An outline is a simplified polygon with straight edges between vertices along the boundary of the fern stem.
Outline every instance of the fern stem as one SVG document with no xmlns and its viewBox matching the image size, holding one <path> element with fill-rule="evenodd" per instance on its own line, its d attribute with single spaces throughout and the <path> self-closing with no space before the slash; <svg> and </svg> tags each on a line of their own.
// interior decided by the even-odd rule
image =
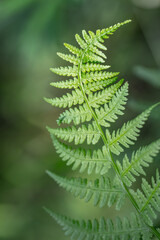
<svg viewBox="0 0 160 240">
<path fill-rule="evenodd" d="M 87 48 L 86 48 L 81 57 L 81 59 L 78 66 L 78 75 L 79 87 L 83 95 L 85 101 L 91 113 L 93 118 L 95 121 L 100 134 L 105 146 L 106 146 L 108 153 L 108 155 L 110 158 L 111 163 L 114 170 L 120 182 L 122 187 L 126 193 L 128 197 L 135 209 L 142 218 L 143 220 L 143 216 L 141 211 L 137 203 L 134 198 L 130 192 L 128 188 L 121 177 L 119 170 L 114 160 L 111 152 L 108 145 L 108 142 L 101 127 L 98 122 L 96 114 L 93 109 L 90 105 L 88 101 L 88 99 L 85 93 L 85 92 L 82 81 L 81 73 L 83 58 L 85 56 L 85 52 L 89 49 Z M 150 232 L 154 235 L 159 239 L 160 239 L 160 234 L 154 227 L 149 225 L 144 221 L 146 225 L 150 230 Z"/>
</svg>

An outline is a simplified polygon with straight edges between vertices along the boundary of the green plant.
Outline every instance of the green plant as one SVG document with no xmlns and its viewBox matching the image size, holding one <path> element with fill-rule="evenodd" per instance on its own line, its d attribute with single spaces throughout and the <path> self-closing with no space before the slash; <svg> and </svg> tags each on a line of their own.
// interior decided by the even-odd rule
<svg viewBox="0 0 160 240">
<path fill-rule="evenodd" d="M 96 31 L 96 33 L 89 31 L 89 35 L 85 30 L 82 31 L 83 39 L 76 33 L 75 37 L 81 49 L 68 44 L 64 44 L 67 49 L 74 55 L 58 53 L 61 58 L 73 64 L 73 67 L 69 66 L 68 67 L 52 68 L 51 71 L 62 76 L 71 76 L 74 78 L 64 81 L 51 83 L 51 85 L 60 88 L 76 89 L 59 98 L 49 99 L 45 98 L 45 100 L 54 106 L 63 107 L 70 107 L 66 110 L 58 117 L 57 124 L 69 124 L 73 122 L 74 126 L 54 129 L 47 127 L 51 135 L 54 145 L 62 160 L 67 162 L 67 166 L 73 164 L 72 170 L 76 170 L 79 166 L 80 173 L 86 170 L 88 174 L 96 173 L 99 177 L 94 181 L 88 179 L 78 178 L 73 178 L 69 179 L 58 176 L 48 171 L 47 172 L 58 184 L 78 197 L 87 201 L 94 198 L 94 205 L 98 205 L 102 207 L 106 204 L 110 207 L 115 203 L 116 210 L 120 209 L 126 198 L 128 198 L 134 207 L 135 211 L 131 216 L 130 220 L 117 218 L 114 224 L 111 220 L 102 218 L 98 220 L 79 221 L 70 219 L 52 212 L 46 209 L 49 213 L 63 228 L 67 235 L 71 235 L 71 239 L 83 240 L 118 239 L 151 239 L 153 235 L 160 239 L 160 231 L 153 226 L 153 219 L 157 217 L 157 212 L 160 211 L 160 178 L 158 170 L 156 172 L 156 178 L 151 178 L 151 184 L 148 183 L 145 178 L 142 178 L 142 189 L 136 191 L 131 189 L 132 183 L 136 181 L 136 177 L 145 174 L 144 168 L 149 166 L 153 159 L 158 153 L 160 149 L 160 139 L 145 147 L 140 148 L 132 154 L 131 159 L 125 154 L 122 161 L 114 159 L 124 151 L 124 147 L 129 148 L 137 139 L 140 134 L 140 130 L 143 126 L 153 108 L 159 104 L 152 106 L 132 120 L 126 123 L 119 129 L 112 132 L 109 130 L 110 124 L 118 119 L 118 115 L 122 115 L 126 104 L 128 92 L 128 83 L 122 79 L 118 81 L 117 77 L 119 73 L 104 71 L 110 67 L 103 64 L 105 55 L 101 50 L 106 50 L 103 42 L 121 26 L 131 21 L 128 20 L 108 28 Z M 57 138 L 77 144 L 81 144 L 86 140 L 88 145 L 97 143 L 101 138 L 103 141 L 103 145 L 101 149 L 91 150 L 80 148 L 76 149 L 61 142 Z M 109 177 L 108 172 L 114 170 L 115 176 Z M 72 106 L 77 104 L 82 105 L 71 108 Z M 91 122 L 87 124 L 82 124 L 85 122 Z M 80 127 L 75 127 L 80 124 Z"/>
</svg>

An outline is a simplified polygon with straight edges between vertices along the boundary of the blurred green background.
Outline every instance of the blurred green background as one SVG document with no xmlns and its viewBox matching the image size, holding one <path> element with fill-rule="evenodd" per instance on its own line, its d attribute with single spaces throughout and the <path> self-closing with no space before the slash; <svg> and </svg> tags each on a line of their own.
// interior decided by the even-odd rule
<svg viewBox="0 0 160 240">
<path fill-rule="evenodd" d="M 112 65 L 112 71 L 120 71 L 122 76 L 130 83 L 130 95 L 125 117 L 120 119 L 119 126 L 125 120 L 130 119 L 152 104 L 160 100 L 160 0 L 66 0 L 0 0 L 0 66 L 1 86 L 0 90 L 1 106 L 1 125 L 0 130 L 1 134 L 0 201 L 0 240 L 6 239 L 17 240 L 45 240 L 56 239 L 60 240 L 67 239 L 61 230 L 41 207 L 46 206 L 57 212 L 63 213 L 74 218 L 93 218 L 101 215 L 113 217 L 118 214 L 113 208 L 99 209 L 74 198 L 56 185 L 45 173 L 46 168 L 63 176 L 72 175 L 70 168 L 65 166 L 55 152 L 45 126 L 49 125 L 56 128 L 56 120 L 61 111 L 57 108 L 52 107 L 43 101 L 43 96 L 50 97 L 59 96 L 58 90 L 51 87 L 49 83 L 58 79 L 56 75 L 52 74 L 48 68 L 65 64 L 56 55 L 57 51 L 64 51 L 63 42 L 75 44 L 74 35 L 83 29 L 94 30 L 107 27 L 123 20 L 132 19 L 132 23 L 122 28 L 106 41 L 108 52 L 107 64 Z M 146 144 L 160 136 L 160 109 L 156 108 L 152 114 L 142 133 L 139 143 Z M 159 165 L 157 158 L 148 172 L 148 176 L 155 173 L 155 167 Z M 121 215 L 126 215 L 131 210 L 129 206 L 122 208 Z"/>
</svg>

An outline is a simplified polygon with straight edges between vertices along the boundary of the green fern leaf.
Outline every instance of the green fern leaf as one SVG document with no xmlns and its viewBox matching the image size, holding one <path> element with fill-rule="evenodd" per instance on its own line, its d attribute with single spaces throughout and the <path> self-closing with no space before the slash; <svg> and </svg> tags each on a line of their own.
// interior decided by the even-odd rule
<svg viewBox="0 0 160 240">
<path fill-rule="evenodd" d="M 64 89 L 65 88 L 70 89 L 74 88 L 78 88 L 79 87 L 79 83 L 77 78 L 73 78 L 75 79 L 65 80 L 67 81 L 54 82 L 50 83 L 50 85 L 55 87 Z"/>
<path fill-rule="evenodd" d="M 87 44 L 90 44 L 91 42 L 91 38 L 90 37 L 85 30 L 82 30 L 82 33 L 83 37 Z"/>
<path fill-rule="evenodd" d="M 65 123 L 69 124 L 70 123 L 73 121 L 74 124 L 77 125 L 86 121 L 90 121 L 92 118 L 92 114 L 91 114 L 89 109 L 87 105 L 88 104 L 83 104 L 83 105 L 78 108 L 80 109 L 76 108 L 73 109 L 71 108 L 68 110 L 67 110 L 60 115 L 57 121 L 58 124 Z"/>
<path fill-rule="evenodd" d="M 59 138 L 66 141 L 70 142 L 74 141 L 77 146 L 77 144 L 81 144 L 86 140 L 87 140 L 87 144 L 95 144 L 99 141 L 100 137 L 100 134 L 94 123 L 94 121 L 92 124 L 88 124 L 88 127 L 87 125 L 83 125 L 77 129 L 73 126 L 73 127 L 64 128 L 52 129 L 48 127 L 47 128 L 50 133 L 53 134 Z"/>
<path fill-rule="evenodd" d="M 82 82 L 85 83 L 85 84 L 90 82 L 103 80 L 106 79 L 104 80 L 109 79 L 115 77 L 120 74 L 118 73 L 120 72 L 100 72 L 97 71 L 88 73 L 82 75 Z"/>
<path fill-rule="evenodd" d="M 96 109 L 95 112 L 96 112 L 99 124 L 103 126 L 108 127 L 110 126 L 110 123 L 107 122 L 113 122 L 118 119 L 117 115 L 122 115 L 123 113 L 124 108 L 123 105 L 125 105 L 127 100 L 126 96 L 128 95 L 128 85 L 126 82 L 125 85 L 122 86 L 121 89 L 119 89 L 113 97 L 111 101 L 110 101 L 108 105 L 106 103 L 103 108 L 102 106 L 100 109 Z"/>
<path fill-rule="evenodd" d="M 71 45 L 72 44 L 64 43 L 64 46 L 72 53 L 78 55 L 76 56 L 81 56 L 82 52 L 82 50 L 76 47 Z"/>
<path fill-rule="evenodd" d="M 133 175 L 138 176 L 141 174 L 145 174 L 143 167 L 147 167 L 151 166 L 149 164 L 153 161 L 153 157 L 157 155 L 160 150 L 160 139 L 156 141 L 145 147 L 139 149 L 138 151 L 132 153 L 131 160 L 130 162 L 127 155 L 126 154 L 123 160 L 123 167 L 117 160 L 117 165 L 119 169 L 121 175 L 127 185 L 130 186 L 131 186 L 133 181 L 134 183 L 136 179 L 135 178 Z"/>
<path fill-rule="evenodd" d="M 75 66 L 72 67 L 70 66 L 66 67 L 54 68 L 50 68 L 50 70 L 56 74 L 64 76 L 73 76 L 74 77 L 78 75 L 78 68 Z"/>
<path fill-rule="evenodd" d="M 120 185 L 116 186 L 114 186 L 109 178 L 100 176 L 100 178 L 95 180 L 94 182 L 90 180 L 79 178 L 70 178 L 72 179 L 63 178 L 49 171 L 47 171 L 48 175 L 52 178 L 62 187 L 73 194 L 75 197 L 79 197 L 80 199 L 84 199 L 87 203 L 92 197 L 94 206 L 100 205 L 99 206 L 100 208 L 105 206 L 107 203 L 108 207 L 110 207 L 114 204 L 116 204 L 116 209 L 119 210 L 123 204 L 125 199 L 126 195 L 124 191 Z"/>
<path fill-rule="evenodd" d="M 136 214 L 132 213 L 131 216 L 131 221 L 127 218 L 123 218 L 121 221 L 121 219 L 117 217 L 115 223 L 113 223 L 113 221 L 109 219 L 105 220 L 104 216 L 98 221 L 97 219 L 85 221 L 83 220 L 79 221 L 77 220 L 73 220 L 65 216 L 59 215 L 45 208 L 45 209 L 52 218 L 61 226 L 62 226 L 64 231 L 65 231 L 65 235 L 70 236 L 71 240 L 107 240 L 112 239 L 117 240 L 121 239 L 130 240 L 150 240 L 152 236 L 149 231 L 148 229 L 138 217 Z"/>
<path fill-rule="evenodd" d="M 85 63 L 87 64 L 83 64 L 82 67 L 82 72 L 85 73 L 85 72 L 98 71 L 104 70 L 109 68 L 111 67 L 107 65 L 103 65 L 94 63 Z"/>
<path fill-rule="evenodd" d="M 83 56 L 83 61 L 81 62 L 85 63 L 89 62 L 93 63 L 97 62 L 95 63 L 104 63 L 105 62 L 103 58 L 99 56 L 98 56 L 92 52 L 88 52 L 88 50 L 85 54 L 84 58 Z"/>
<path fill-rule="evenodd" d="M 78 167 L 80 167 L 79 172 L 81 173 L 85 171 L 87 168 L 87 173 L 89 174 L 93 173 L 94 170 L 96 174 L 100 174 L 102 175 L 108 172 L 108 171 L 111 166 L 111 164 L 109 160 L 107 159 L 107 155 L 105 147 L 102 148 L 102 150 L 98 149 L 99 150 L 93 150 L 93 152 L 90 150 L 86 150 L 81 148 L 73 149 L 72 147 L 68 146 L 65 144 L 60 142 L 55 138 L 53 134 L 51 134 L 51 137 L 56 150 L 58 154 L 59 154 L 63 161 L 67 161 L 67 165 L 69 165 L 73 164 L 72 170 L 77 170 Z"/>
<path fill-rule="evenodd" d="M 85 41 L 77 34 L 75 36 L 77 42 L 82 49 L 86 49 L 87 47 L 87 45 Z"/>
<path fill-rule="evenodd" d="M 128 145 L 133 145 L 139 135 L 140 130 L 143 126 L 153 108 L 154 108 L 159 104 L 156 104 L 154 105 L 145 111 L 144 112 L 134 119 L 124 124 L 120 130 L 119 128 L 117 132 L 113 131 L 113 132 L 111 135 L 108 129 L 106 129 L 106 136 L 108 140 L 109 147 L 111 151 L 112 152 L 117 155 L 119 155 L 122 151 L 123 153 L 123 149 L 120 145 L 120 144 L 127 148 L 130 146 Z"/>
<path fill-rule="evenodd" d="M 141 185 L 143 192 L 140 190 L 138 189 L 135 193 L 132 189 L 131 192 L 132 196 L 133 195 L 140 209 L 140 211 L 143 216 L 143 217 L 145 220 L 149 225 L 153 225 L 153 220 L 152 222 L 153 217 L 155 220 L 157 217 L 156 211 L 160 212 L 160 176 L 158 170 L 156 172 L 156 181 L 152 176 L 151 182 L 151 186 L 143 177 L 142 181 L 142 185 Z"/>
<path fill-rule="evenodd" d="M 67 106 L 70 107 L 73 105 L 80 104 L 84 102 L 83 94 L 82 93 L 79 89 L 75 89 L 75 91 L 72 91 L 72 94 L 68 93 L 59 98 L 57 97 L 52 99 L 46 98 L 44 98 L 45 101 L 49 103 L 53 106 L 57 106 L 59 107 L 66 108 Z"/>
<path fill-rule="evenodd" d="M 78 65 L 80 61 L 80 59 L 79 59 L 73 55 L 60 53 L 59 52 L 56 54 L 64 60 L 74 64 L 74 65 Z"/>
</svg>

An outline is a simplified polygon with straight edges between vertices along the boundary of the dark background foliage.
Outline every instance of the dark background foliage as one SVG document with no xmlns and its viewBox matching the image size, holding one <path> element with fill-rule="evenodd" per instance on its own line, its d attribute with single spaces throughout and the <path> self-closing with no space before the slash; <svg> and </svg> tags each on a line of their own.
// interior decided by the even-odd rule
<svg viewBox="0 0 160 240">
<path fill-rule="evenodd" d="M 50 106 L 43 101 L 43 96 L 59 96 L 58 90 L 51 87 L 49 83 L 57 80 L 57 76 L 50 73 L 49 68 L 65 64 L 56 55 L 56 51 L 64 51 L 63 42 L 75 43 L 74 37 L 75 33 L 80 33 L 82 29 L 91 30 L 107 27 L 121 21 L 132 18 L 132 23 L 122 28 L 106 42 L 108 49 L 108 55 L 107 64 L 112 65 L 112 71 L 120 71 L 122 76 L 130 83 L 130 95 L 125 117 L 120 119 L 119 126 L 125 120 L 131 118 L 152 104 L 160 100 L 160 33 L 159 29 L 160 19 L 160 0 L 154 0 L 91 0 L 0 0 L 0 69 L 1 86 L 0 90 L 1 106 L 0 126 L 1 138 L 0 142 L 1 150 L 0 185 L 1 192 L 0 197 L 0 239 L 20 240 L 35 240 L 66 239 L 60 229 L 49 217 L 42 208 L 44 205 L 58 212 L 63 213 L 75 218 L 91 218 L 102 215 L 114 218 L 118 213 L 111 209 L 99 209 L 75 199 L 57 186 L 45 173 L 46 168 L 62 175 L 70 175 L 70 168 L 65 166 L 54 151 L 49 135 L 45 128 L 46 124 L 56 128 L 56 120 L 61 110 Z M 156 109 L 152 114 L 140 138 L 141 145 L 146 144 L 160 136 L 160 109 Z M 148 172 L 148 176 L 155 174 L 155 168 L 158 163 L 158 158 Z M 123 207 L 121 215 L 126 215 L 127 209 Z"/>
</svg>

